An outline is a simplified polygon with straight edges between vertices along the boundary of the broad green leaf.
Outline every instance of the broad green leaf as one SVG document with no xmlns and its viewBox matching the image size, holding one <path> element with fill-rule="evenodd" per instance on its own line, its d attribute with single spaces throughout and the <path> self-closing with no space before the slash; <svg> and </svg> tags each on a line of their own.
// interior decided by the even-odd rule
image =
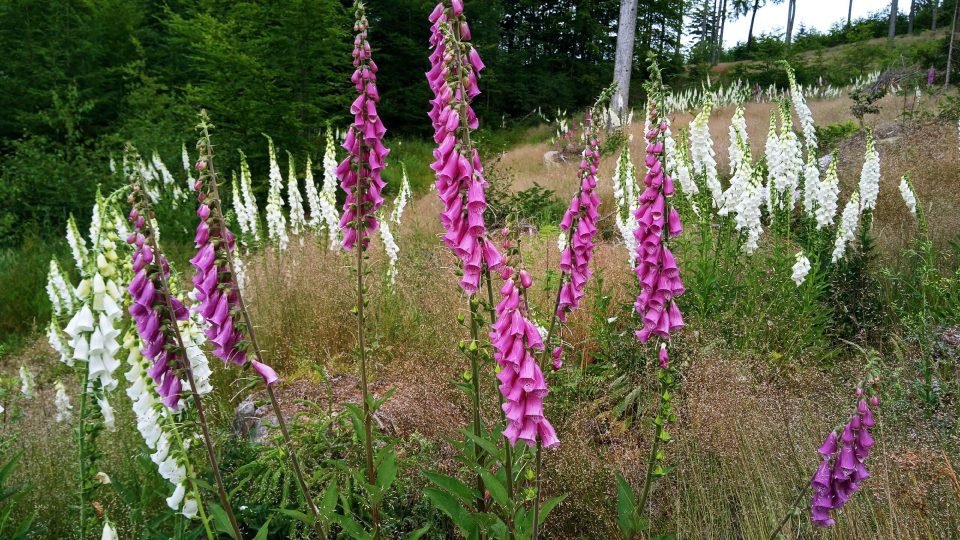
<svg viewBox="0 0 960 540">
<path fill-rule="evenodd" d="M 493 499 L 502 507 L 509 511 L 513 506 L 513 501 L 510 500 L 505 487 L 503 483 L 492 474 L 485 470 L 480 470 L 481 477 L 486 488 L 490 493 Z"/>
<path fill-rule="evenodd" d="M 269 532 L 269 525 L 272 518 L 268 518 L 268 520 L 261 526 L 253 540 L 267 540 Z"/>
<path fill-rule="evenodd" d="M 313 517 L 305 513 L 301 512 L 297 510 L 289 509 L 279 509 L 280 513 L 304 523 L 312 526 L 315 522 Z"/>
<path fill-rule="evenodd" d="M 417 530 L 412 532 L 407 536 L 407 540 L 417 540 L 429 531 L 431 527 L 431 524 L 427 524 L 427 525 Z"/>
<path fill-rule="evenodd" d="M 388 490 L 396 478 L 398 470 L 396 459 L 396 453 L 388 448 L 381 451 L 381 460 L 378 465 L 377 476 L 377 486 L 383 492 Z"/>
<path fill-rule="evenodd" d="M 474 489 L 455 478 L 430 472 L 424 472 L 425 475 L 432 483 L 456 496 L 463 504 L 469 505 L 481 495 Z"/>
<path fill-rule="evenodd" d="M 336 514 L 332 516 L 332 520 L 343 528 L 343 529 L 348 535 L 356 540 L 372 540 L 372 536 L 364 530 L 362 526 L 355 521 L 352 517 L 340 514 Z"/>
<path fill-rule="evenodd" d="M 209 510 L 213 517 L 214 524 L 218 532 L 225 533 L 235 540 L 238 540 L 232 526 L 228 516 L 225 510 L 221 506 L 216 503 L 211 503 L 209 506 Z"/>
<path fill-rule="evenodd" d="M 567 494 L 563 494 L 549 499 L 545 501 L 541 507 L 539 518 L 539 524 L 543 525 L 549 513 L 560 503 L 567 497 Z"/>
<path fill-rule="evenodd" d="M 616 476 L 616 480 L 618 488 L 616 509 L 618 524 L 625 538 L 631 538 L 633 531 L 633 516 L 635 512 L 635 501 L 633 492 L 623 476 L 619 472 Z"/>
</svg>

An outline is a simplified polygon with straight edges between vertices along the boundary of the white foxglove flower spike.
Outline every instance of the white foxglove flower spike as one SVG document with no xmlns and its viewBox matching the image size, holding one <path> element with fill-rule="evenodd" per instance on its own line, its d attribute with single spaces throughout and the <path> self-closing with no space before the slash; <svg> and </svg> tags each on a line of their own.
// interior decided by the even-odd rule
<svg viewBox="0 0 960 540">
<path fill-rule="evenodd" d="M 289 219 L 291 233 L 295 235 L 301 235 L 306 227 L 306 220 L 303 205 L 303 200 L 299 189 L 293 154 L 287 151 L 288 161 L 288 184 L 287 189 L 288 193 Z"/>
<path fill-rule="evenodd" d="M 270 164 L 269 187 L 266 210 L 267 214 L 268 238 L 281 250 L 286 250 L 289 241 L 286 222 L 282 211 L 283 201 L 281 193 L 283 181 L 276 158 L 275 148 L 272 139 L 265 135 L 268 139 Z"/>
</svg>

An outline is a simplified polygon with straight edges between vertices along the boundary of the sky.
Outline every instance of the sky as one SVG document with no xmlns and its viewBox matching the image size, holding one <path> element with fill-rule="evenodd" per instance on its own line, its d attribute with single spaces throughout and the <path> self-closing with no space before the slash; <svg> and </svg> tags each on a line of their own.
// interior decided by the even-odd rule
<svg viewBox="0 0 960 540">
<path fill-rule="evenodd" d="M 824 31 L 828 30 L 834 22 L 846 20 L 849 0 L 796 0 L 796 17 L 794 32 L 798 30 L 800 25 Z M 754 27 L 754 35 L 775 31 L 781 32 L 785 29 L 787 17 L 787 1 L 782 2 L 778 5 L 772 5 L 768 4 L 758 10 Z M 724 33 L 724 47 L 732 47 L 738 42 L 746 42 L 751 17 L 748 15 L 734 22 L 727 22 Z M 889 10 L 889 0 L 853 0 L 852 15 L 854 19 L 885 8 Z M 902 4 L 910 2 L 899 2 Z"/>
</svg>

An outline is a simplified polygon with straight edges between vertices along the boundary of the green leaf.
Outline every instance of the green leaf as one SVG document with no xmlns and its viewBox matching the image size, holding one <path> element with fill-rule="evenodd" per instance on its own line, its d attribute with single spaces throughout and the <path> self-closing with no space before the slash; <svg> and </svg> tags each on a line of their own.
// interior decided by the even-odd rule
<svg viewBox="0 0 960 540">
<path fill-rule="evenodd" d="M 427 525 L 417 530 L 412 532 L 407 536 L 407 540 L 417 540 L 429 531 L 431 527 L 431 524 L 427 524 Z"/>
<path fill-rule="evenodd" d="M 269 532 L 269 525 L 272 518 L 268 518 L 268 520 L 261 526 L 253 540 L 267 540 Z"/>
<path fill-rule="evenodd" d="M 539 525 L 543 525 L 549 513 L 560 503 L 567 497 L 567 494 L 563 494 L 549 499 L 545 501 L 541 507 L 539 518 Z"/>
<path fill-rule="evenodd" d="M 362 526 L 355 521 L 352 517 L 340 514 L 336 514 L 332 516 L 332 520 L 341 526 L 346 533 L 356 540 L 372 540 L 372 536 L 364 530 Z"/>
<path fill-rule="evenodd" d="M 481 469 L 479 472 L 486 488 L 490 493 L 492 497 L 500 506 L 509 510 L 513 508 L 513 501 L 510 500 L 505 487 L 503 483 L 493 475 L 486 470 Z"/>
<path fill-rule="evenodd" d="M 335 510 L 338 496 L 336 483 L 332 481 L 328 483 L 328 484 L 323 494 L 319 510 L 322 515 L 329 515 Z"/>
<path fill-rule="evenodd" d="M 313 517 L 297 510 L 291 509 L 279 509 L 280 513 L 304 523 L 312 526 L 315 522 Z"/>
<path fill-rule="evenodd" d="M 459 502 L 446 492 L 436 489 L 426 487 L 423 491 L 424 495 L 439 509 L 448 515 L 465 536 L 469 538 L 477 535 L 476 524 L 469 516 L 467 511 L 459 504 Z"/>
<path fill-rule="evenodd" d="M 213 518 L 214 524 L 218 532 L 225 533 L 235 540 L 238 540 L 229 518 L 225 510 L 218 503 L 210 503 L 209 508 Z"/>
<path fill-rule="evenodd" d="M 457 497 L 463 505 L 469 505 L 481 496 L 476 489 L 472 488 L 455 478 L 431 472 L 424 472 L 425 476 L 434 484 Z"/>
<path fill-rule="evenodd" d="M 625 538 L 630 538 L 634 532 L 633 527 L 633 516 L 635 512 L 635 500 L 633 491 L 622 475 L 618 473 L 616 476 L 616 480 L 618 488 L 616 509 L 617 511 L 617 518 L 619 527 Z"/>
<path fill-rule="evenodd" d="M 485 438 L 477 436 L 469 432 L 464 432 L 467 438 L 486 451 L 489 455 L 498 457 L 499 461 L 500 454 L 500 450 L 495 443 Z"/>
<path fill-rule="evenodd" d="M 381 492 L 386 492 L 390 487 L 396 478 L 398 470 L 396 459 L 397 457 L 395 452 L 388 448 L 384 448 L 381 452 L 382 457 L 377 469 L 377 485 Z"/>
</svg>

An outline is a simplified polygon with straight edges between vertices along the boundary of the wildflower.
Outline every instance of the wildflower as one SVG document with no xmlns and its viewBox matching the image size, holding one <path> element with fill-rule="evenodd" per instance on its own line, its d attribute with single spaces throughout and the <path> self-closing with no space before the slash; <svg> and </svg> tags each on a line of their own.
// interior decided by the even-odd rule
<svg viewBox="0 0 960 540">
<path fill-rule="evenodd" d="M 231 187 L 233 206 L 235 215 L 242 234 L 244 236 L 249 238 L 252 233 L 249 222 L 250 220 L 247 214 L 247 210 L 240 195 L 236 174 L 234 172 L 231 179 Z"/>
<path fill-rule="evenodd" d="M 78 270 L 84 270 L 87 266 L 88 250 L 84 238 L 79 232 L 74 218 L 71 214 L 68 219 L 66 233 L 66 238 Z"/>
<path fill-rule="evenodd" d="M 244 154 L 240 150 L 240 191 L 243 201 L 242 203 L 245 208 L 245 213 L 251 237 L 255 241 L 259 241 L 259 212 L 255 195 L 254 195 L 251 183 L 251 174 Z M 193 181 L 189 187 L 193 189 Z"/>
<path fill-rule="evenodd" d="M 526 316 L 528 308 L 522 300 L 514 277 L 508 277 L 500 290 L 501 299 L 496 308 L 496 321 L 491 328 L 490 337 L 495 350 L 494 357 L 501 369 L 497 376 L 500 382 L 499 389 L 507 401 L 502 405 L 508 424 L 502 434 L 514 445 L 520 440 L 533 447 L 539 439 L 544 447 L 550 448 L 560 445 L 554 429 L 543 413 L 543 399 L 549 392 L 541 369 L 531 351 L 545 349 L 539 330 Z M 561 361 L 554 351 L 554 365 Z M 525 280 L 532 285 L 528 273 Z M 528 287 L 521 282 L 521 287 Z"/>
<path fill-rule="evenodd" d="M 215 345 L 212 353 L 226 363 L 233 363 L 241 366 L 246 364 L 249 344 L 245 333 L 247 325 L 241 312 L 240 299 L 232 265 L 235 249 L 235 237 L 220 218 L 221 204 L 211 172 L 209 164 L 201 173 L 194 186 L 199 203 L 197 213 L 200 218 L 195 237 L 196 254 L 190 261 L 196 271 L 192 281 L 196 289 L 197 304 L 194 308 L 208 325 L 203 333 Z M 207 163 L 210 150 L 204 137 L 198 143 L 201 153 L 201 163 Z M 297 187 L 290 183 L 291 194 Z M 291 177 L 295 179 L 295 171 L 291 168 Z"/>
<path fill-rule="evenodd" d="M 793 130 L 790 112 L 785 103 L 781 102 L 779 107 L 771 113 L 770 132 L 767 143 L 768 183 L 771 187 L 772 203 L 771 208 L 778 207 L 791 211 L 798 198 L 799 180 L 804 168 L 801 148 L 796 135 Z M 776 117 L 780 122 L 779 134 L 775 134 L 777 124 Z"/>
<path fill-rule="evenodd" d="M 326 133 L 326 147 L 323 162 L 324 177 L 322 190 L 320 194 L 320 203 L 322 218 L 327 229 L 331 250 L 336 248 L 339 244 L 340 238 L 339 224 L 340 216 L 336 208 L 336 190 L 338 181 L 336 173 L 337 164 L 335 156 L 334 140 L 332 131 L 328 125 Z"/>
<path fill-rule="evenodd" d="M 815 216 L 817 223 L 817 229 L 832 226 L 836 215 L 839 190 L 839 181 L 837 173 L 837 168 L 836 159 L 831 159 L 827 168 L 826 175 L 822 182 L 818 183 L 817 194 L 815 200 Z"/>
<path fill-rule="evenodd" d="M 791 100 L 798 117 L 806 146 L 808 162 L 816 157 L 817 146 L 817 142 L 815 125 L 812 113 L 807 104 L 802 89 L 797 83 L 793 69 L 787 63 L 786 68 L 789 84 Z"/>
<path fill-rule="evenodd" d="M 19 372 L 21 383 L 21 392 L 26 399 L 33 399 L 35 396 L 36 387 L 34 375 L 25 365 L 21 364 Z"/>
<path fill-rule="evenodd" d="M 352 77 L 358 96 L 351 105 L 351 112 L 354 116 L 354 122 L 350 127 L 343 145 L 348 154 L 335 171 L 347 195 L 339 225 L 344 238 L 340 244 L 349 251 L 359 241 L 363 250 L 367 246 L 369 235 L 376 231 L 379 225 L 375 214 L 383 204 L 382 190 L 385 185 L 380 174 L 385 165 L 385 159 L 390 151 L 381 143 L 386 130 L 377 112 L 376 106 L 379 101 L 379 95 L 376 84 L 378 67 L 372 59 L 370 45 L 367 39 L 368 22 L 362 13 L 354 28 L 358 33 L 355 39 L 353 53 L 353 63 L 355 71 Z"/>
<path fill-rule="evenodd" d="M 150 237 L 153 233 L 153 227 L 147 223 L 143 213 L 145 209 L 141 191 L 136 189 L 129 199 L 134 204 L 129 217 L 135 231 L 126 240 L 134 249 L 132 259 L 134 276 L 127 289 L 133 299 L 129 310 L 144 346 L 142 354 L 154 363 L 148 373 L 157 385 L 157 390 L 166 406 L 175 410 L 179 409 L 182 385 L 178 373 L 178 357 L 183 354 L 171 333 L 172 323 L 188 318 L 188 311 L 178 299 L 165 290 L 170 273 L 169 265 L 162 253 L 155 253 Z"/>
<path fill-rule="evenodd" d="M 188 505 L 191 499 L 185 497 L 186 489 L 186 470 L 178 458 L 186 460 L 186 456 L 178 456 L 184 449 L 176 442 L 180 437 L 176 432 L 176 423 L 170 412 L 157 399 L 159 390 L 149 373 L 152 369 L 149 362 L 141 355 L 138 344 L 132 331 L 125 336 L 123 346 L 128 352 L 128 363 L 131 367 L 124 376 L 130 384 L 126 392 L 132 403 L 138 429 L 147 447 L 151 451 L 150 458 L 157 467 L 162 477 L 173 484 L 174 494 L 165 501 L 172 510 L 180 511 L 189 518 L 196 514 L 195 501 L 192 510 Z"/>
<path fill-rule="evenodd" d="M 406 169 L 404 164 L 401 161 L 402 178 L 399 192 L 393 203 L 393 209 L 391 215 L 391 220 L 399 227 L 403 213 L 408 201 L 412 194 Z"/>
<path fill-rule="evenodd" d="M 616 165 L 613 180 L 614 197 L 616 204 L 615 221 L 628 253 L 629 260 L 632 268 L 635 261 L 634 255 L 636 248 L 634 233 L 635 222 L 632 218 L 633 213 L 636 209 L 636 179 L 629 148 L 629 144 L 625 143 Z"/>
<path fill-rule="evenodd" d="M 558 250 L 561 253 L 565 251 L 567 246 L 567 235 L 561 231 L 558 236 L 557 244 Z"/>
<path fill-rule="evenodd" d="M 836 262 L 843 258 L 847 246 L 855 237 L 859 222 L 861 208 L 859 191 L 854 191 L 844 208 L 838 230 L 832 255 L 832 262 Z"/>
<path fill-rule="evenodd" d="M 731 179 L 729 188 L 723 193 L 723 206 L 717 213 L 723 216 L 730 211 L 734 211 L 734 221 L 737 231 L 747 235 L 741 250 L 750 255 L 756 250 L 759 238 L 762 233 L 761 210 L 764 198 L 763 186 L 758 173 L 753 165 L 751 151 L 748 143 L 744 113 L 741 105 L 735 113 L 730 128 Z"/>
<path fill-rule="evenodd" d="M 109 522 L 105 522 L 102 534 L 101 540 L 119 540 L 119 538 L 116 529 Z"/>
<path fill-rule="evenodd" d="M 832 431 L 818 450 L 821 456 L 821 462 L 811 482 L 813 493 L 811 501 L 811 521 L 819 527 L 830 527 L 836 523 L 830 515 L 830 511 L 842 508 L 864 480 L 870 476 L 864 464 L 875 442 L 868 430 L 875 425 L 875 420 L 866 400 L 861 398 L 854 413 L 838 435 L 837 431 Z"/>
<path fill-rule="evenodd" d="M 907 175 L 904 175 L 901 179 L 899 186 L 900 192 L 905 203 L 911 214 L 916 215 L 917 211 L 917 202 L 915 194 L 910 183 Z"/>
<path fill-rule="evenodd" d="M 267 136 L 270 162 L 269 187 L 266 209 L 266 217 L 268 228 L 268 238 L 281 250 L 285 250 L 289 242 L 286 220 L 282 211 L 283 200 L 281 195 L 282 185 L 282 177 L 276 159 L 276 154 L 272 139 Z"/>
<path fill-rule="evenodd" d="M 381 217 L 380 222 L 381 222 L 379 231 L 389 263 L 387 273 L 391 286 L 395 284 L 395 280 L 398 270 L 397 266 L 399 250 L 400 250 L 394 238 L 390 229 L 389 222 Z"/>
<path fill-rule="evenodd" d="M 116 432 L 115 417 L 112 406 L 110 404 L 106 396 L 97 396 L 97 402 L 103 417 L 104 426 L 111 432 Z"/>
<path fill-rule="evenodd" d="M 80 269 L 82 280 L 73 294 L 79 308 L 67 324 L 64 333 L 69 338 L 63 351 L 72 351 L 70 358 L 62 358 L 70 366 L 76 360 L 87 362 L 87 379 L 96 382 L 103 391 L 113 391 L 119 384 L 113 374 L 120 364 L 116 354 L 120 347 L 118 340 L 119 332 L 117 327 L 123 315 L 120 305 L 122 296 L 120 288 L 115 279 L 118 272 L 116 265 L 118 259 L 116 242 L 118 238 L 113 219 L 104 219 L 111 209 L 98 190 L 92 223 L 97 225 L 91 227 L 91 249 L 85 258 L 87 265 Z M 51 334 L 55 332 L 60 339 L 59 333 L 51 327 Z"/>
<path fill-rule="evenodd" d="M 664 151 L 663 135 L 668 127 L 660 121 L 656 102 L 651 101 L 649 105 L 653 126 L 645 135 L 648 142 L 646 162 L 650 168 L 644 179 L 646 188 L 639 198 L 639 207 L 635 214 L 637 225 L 635 236 L 638 244 L 636 273 L 642 290 L 635 303 L 635 308 L 643 317 L 644 327 L 635 334 L 644 343 L 653 335 L 669 340 L 670 333 L 684 326 L 682 315 L 674 300 L 684 292 L 675 258 L 667 245 L 667 240 L 680 234 L 682 230 L 679 214 L 668 202 L 674 194 L 673 180 L 662 170 L 661 157 Z"/>
<path fill-rule="evenodd" d="M 73 312 L 74 304 L 74 297 L 73 293 L 67 285 L 66 280 L 56 260 L 51 258 L 46 287 L 46 291 L 53 307 L 53 313 L 54 317 L 60 317 Z"/>
<path fill-rule="evenodd" d="M 709 130 L 709 119 L 713 105 L 711 101 L 707 100 L 701 110 L 690 124 L 690 157 L 693 174 L 703 177 L 712 197 L 714 209 L 720 210 L 723 206 L 723 190 L 718 177 L 712 139 Z"/>
<path fill-rule="evenodd" d="M 807 215 L 816 219 L 817 213 L 817 203 L 821 183 L 819 170 L 817 161 L 815 156 L 811 156 L 807 163 L 803 173 L 803 209 Z"/>
<path fill-rule="evenodd" d="M 859 189 L 861 200 L 861 211 L 873 210 L 876 206 L 877 198 L 879 193 L 880 171 L 880 158 L 872 133 L 868 130 L 864 163 L 862 168 L 859 183 Z"/>
<path fill-rule="evenodd" d="M 684 140 L 685 136 L 681 131 L 681 143 L 677 144 L 671 133 L 669 118 L 663 117 L 663 123 L 667 124 L 667 129 L 664 133 L 664 145 L 665 151 L 664 166 L 667 174 L 678 180 L 681 189 L 687 198 L 695 215 L 699 216 L 699 209 L 696 203 L 696 197 L 699 193 L 699 188 L 692 176 L 689 166 L 689 158 Z"/>
<path fill-rule="evenodd" d="M 796 261 L 792 269 L 792 279 L 798 287 L 805 281 L 805 279 L 811 268 L 811 263 L 801 250 L 795 254 Z"/>
<path fill-rule="evenodd" d="M 47 334 L 48 342 L 51 346 L 60 356 L 60 361 L 71 367 L 73 364 L 72 352 L 67 345 L 67 340 L 63 333 L 63 331 L 55 320 L 51 320 L 49 325 Z"/>
<path fill-rule="evenodd" d="M 62 382 L 58 380 L 55 384 L 55 394 L 54 403 L 56 411 L 54 420 L 58 423 L 65 422 L 70 422 L 72 419 L 72 413 L 73 407 L 70 402 L 69 396 L 66 391 L 65 387 Z"/>
<path fill-rule="evenodd" d="M 311 158 L 308 155 L 307 160 L 305 177 L 304 181 L 310 215 L 307 221 L 307 225 L 314 230 L 318 229 L 322 223 L 322 219 L 319 194 L 314 179 L 312 168 L 313 166 Z"/>
<path fill-rule="evenodd" d="M 562 283 L 556 315 L 561 322 L 565 322 L 568 313 L 577 309 L 585 293 L 586 284 L 592 273 L 589 266 L 593 257 L 595 245 L 593 239 L 597 231 L 596 223 L 599 216 L 598 211 L 600 200 L 595 191 L 597 184 L 596 176 L 600 163 L 600 156 L 598 142 L 598 128 L 593 121 L 591 111 L 587 111 L 584 125 L 584 133 L 587 143 L 581 158 L 579 173 L 580 185 L 579 191 L 572 199 L 560 223 L 560 228 L 569 235 L 570 244 L 560 255 L 560 269 L 570 276 L 568 281 Z"/>
<path fill-rule="evenodd" d="M 290 229 L 293 234 L 299 235 L 303 232 L 306 222 L 301 194 L 299 190 L 293 155 L 288 150 L 288 184 L 287 188 L 288 194 L 288 203 L 290 208 L 289 215 L 289 219 Z"/>
<path fill-rule="evenodd" d="M 431 167 L 436 173 L 435 187 L 444 207 L 439 219 L 445 230 L 442 240 L 462 262 L 464 272 L 459 286 L 470 296 L 477 291 L 484 266 L 494 271 L 502 265 L 502 256 L 488 239 L 484 216 L 486 205 L 485 190 L 487 186 L 478 152 L 470 142 L 469 133 L 478 127 L 479 123 L 471 105 L 472 99 L 480 93 L 477 78 L 484 65 L 476 50 L 462 32 L 455 36 L 466 23 L 462 16 L 462 4 L 457 0 L 448 9 L 440 2 L 430 15 L 431 29 L 430 45 L 433 50 L 429 57 L 431 69 L 425 74 L 434 96 L 431 102 L 432 107 L 428 114 L 434 129 L 434 140 L 438 145 L 433 154 L 435 160 Z"/>
</svg>

